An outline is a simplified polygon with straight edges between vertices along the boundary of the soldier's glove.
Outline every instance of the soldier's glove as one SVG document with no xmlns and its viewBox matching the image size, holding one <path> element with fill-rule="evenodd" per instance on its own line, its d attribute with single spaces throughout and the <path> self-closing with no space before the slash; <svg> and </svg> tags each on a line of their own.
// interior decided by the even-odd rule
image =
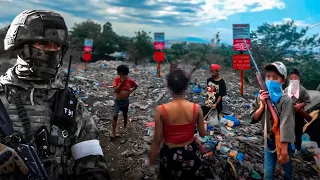
<svg viewBox="0 0 320 180">
<path fill-rule="evenodd" d="M 27 166 L 24 162 L 18 155 L 15 151 L 15 150 L 5 145 L 0 143 L 0 175 L 4 174 L 8 174 L 13 172 L 17 169 L 18 167 L 23 174 L 28 174 L 29 170 Z"/>
</svg>

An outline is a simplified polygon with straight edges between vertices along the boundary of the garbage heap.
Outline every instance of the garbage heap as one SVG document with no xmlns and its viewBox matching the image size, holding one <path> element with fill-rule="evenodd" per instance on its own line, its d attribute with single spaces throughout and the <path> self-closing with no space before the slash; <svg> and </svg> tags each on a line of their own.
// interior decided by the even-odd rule
<svg viewBox="0 0 320 180">
<path fill-rule="evenodd" d="M 152 64 L 141 66 L 135 66 L 127 64 L 130 68 L 130 72 L 129 76 L 136 81 L 139 86 L 137 90 L 130 96 L 129 117 L 129 129 L 125 131 L 119 142 L 110 142 L 105 139 L 110 136 L 111 130 L 111 123 L 114 100 L 112 84 L 113 80 L 116 75 L 116 70 L 117 66 L 125 63 L 113 61 L 99 61 L 95 63 L 89 63 L 85 72 L 83 64 L 74 64 L 71 71 L 70 82 L 70 86 L 75 89 L 94 119 L 102 135 L 102 139 L 101 143 L 113 179 L 158 179 L 157 173 L 158 169 L 151 170 L 146 164 L 154 130 L 153 116 L 155 107 L 160 104 L 169 102 L 171 100 L 170 93 L 166 87 L 165 82 L 165 77 L 169 69 L 169 65 L 163 65 L 161 71 L 162 76 L 157 78 L 157 69 L 156 65 Z M 223 97 L 224 108 L 223 115 L 217 125 L 208 127 L 208 135 L 201 139 L 196 133 L 195 135 L 201 147 L 205 169 L 207 172 L 208 179 L 226 179 L 224 171 L 232 172 L 227 179 L 261 179 L 263 176 L 263 139 L 262 135 L 263 131 L 260 123 L 250 124 L 249 112 L 258 87 L 245 86 L 245 93 L 243 97 L 240 96 L 238 75 L 231 71 L 225 71 L 222 75 L 227 84 L 227 96 Z M 312 152 L 307 151 L 302 156 L 293 159 L 294 179 L 319 179 Z M 204 68 L 193 73 L 189 88 L 186 95 L 186 99 L 203 105 L 205 98 L 205 94 L 206 80 L 209 75 L 207 70 Z M 119 116 L 118 125 L 121 133 L 121 116 Z M 277 179 L 281 179 L 281 171 L 277 170 Z"/>
</svg>

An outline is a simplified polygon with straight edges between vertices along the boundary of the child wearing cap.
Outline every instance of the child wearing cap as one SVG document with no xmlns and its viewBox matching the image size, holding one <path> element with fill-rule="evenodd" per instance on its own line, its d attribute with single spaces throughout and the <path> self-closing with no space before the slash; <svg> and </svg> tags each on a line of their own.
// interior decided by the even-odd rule
<svg viewBox="0 0 320 180">
<path fill-rule="evenodd" d="M 210 68 L 211 77 L 207 79 L 207 98 L 206 105 L 202 107 L 203 112 L 205 117 L 211 109 L 216 109 L 218 113 L 218 117 L 222 110 L 223 110 L 222 99 L 226 94 L 226 84 L 224 80 L 224 79 L 221 78 L 220 73 L 220 66 L 217 64 L 212 64 Z"/>
<path fill-rule="evenodd" d="M 271 180 L 275 179 L 274 175 L 277 161 L 282 165 L 282 169 L 284 172 L 284 179 L 292 179 L 292 167 L 290 155 L 291 155 L 291 146 L 288 146 L 295 141 L 295 130 L 294 115 L 293 117 L 294 112 L 292 104 L 292 101 L 290 97 L 282 93 L 282 85 L 284 84 L 287 77 L 287 70 L 284 64 L 280 62 L 275 62 L 265 66 L 265 79 L 268 92 L 260 90 L 260 94 L 257 98 L 253 105 L 253 108 L 251 112 L 252 122 L 250 123 L 255 123 L 261 120 L 264 128 L 265 133 L 264 140 L 265 138 L 264 157 L 264 180 Z M 278 111 L 279 115 L 280 142 L 281 144 L 281 154 L 279 159 L 277 158 L 275 136 L 272 131 L 272 125 L 273 121 L 269 112 L 266 107 L 266 99 L 270 99 L 275 105 Z"/>
<path fill-rule="evenodd" d="M 296 148 L 295 155 L 299 155 L 301 148 L 302 138 L 304 123 L 304 117 L 300 114 L 297 111 L 301 109 L 302 111 L 306 105 L 310 103 L 310 97 L 307 90 L 300 84 L 300 74 L 298 70 L 294 68 L 291 72 L 289 77 L 290 81 L 289 80 L 289 85 L 284 91 L 284 93 L 288 95 L 291 99 L 293 103 L 294 107 L 296 111 L 295 116 L 295 134 L 296 138 L 294 143 Z"/>
</svg>

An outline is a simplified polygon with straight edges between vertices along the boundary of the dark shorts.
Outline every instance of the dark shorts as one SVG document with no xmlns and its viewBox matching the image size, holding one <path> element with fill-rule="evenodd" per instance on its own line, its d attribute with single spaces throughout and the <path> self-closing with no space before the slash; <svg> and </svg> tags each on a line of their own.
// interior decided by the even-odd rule
<svg viewBox="0 0 320 180">
<path fill-rule="evenodd" d="M 194 140 L 192 143 L 183 147 L 169 148 L 165 143 L 160 151 L 160 162 L 161 176 L 166 179 L 198 179 L 195 177 L 199 177 L 203 176 L 203 174 L 200 157 L 200 153 L 198 149 L 198 145 L 197 145 Z"/>
<path fill-rule="evenodd" d="M 114 110 L 114 115 L 118 115 L 121 110 L 124 113 L 128 113 L 129 103 L 129 99 L 119 100 L 120 99 L 115 99 Z"/>
</svg>

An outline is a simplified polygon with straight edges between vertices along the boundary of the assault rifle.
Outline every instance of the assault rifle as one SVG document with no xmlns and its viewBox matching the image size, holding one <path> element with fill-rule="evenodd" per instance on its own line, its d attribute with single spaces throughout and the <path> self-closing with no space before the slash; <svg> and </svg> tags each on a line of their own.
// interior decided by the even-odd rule
<svg viewBox="0 0 320 180">
<path fill-rule="evenodd" d="M 0 129 L 1 133 L 5 136 L 5 145 L 6 145 L 14 149 L 16 152 L 21 158 L 27 166 L 29 170 L 29 172 L 27 176 L 29 180 L 47 180 L 48 178 L 47 174 L 41 161 L 32 144 L 25 142 L 20 134 L 14 132 L 12 122 L 1 100 L 0 101 Z"/>
<path fill-rule="evenodd" d="M 273 120 L 273 122 L 272 131 L 275 137 L 276 149 L 276 151 L 278 159 L 279 160 L 281 156 L 281 145 L 280 138 L 279 119 L 279 114 L 275 104 L 269 99 L 266 99 L 267 108 L 270 113 Z M 260 89 L 266 92 L 268 92 L 268 90 L 260 72 L 258 67 L 246 42 L 246 40 L 243 40 L 247 50 L 250 56 L 255 68 L 256 72 L 256 76 Z M 266 126 L 265 128 L 267 128 Z"/>
</svg>

